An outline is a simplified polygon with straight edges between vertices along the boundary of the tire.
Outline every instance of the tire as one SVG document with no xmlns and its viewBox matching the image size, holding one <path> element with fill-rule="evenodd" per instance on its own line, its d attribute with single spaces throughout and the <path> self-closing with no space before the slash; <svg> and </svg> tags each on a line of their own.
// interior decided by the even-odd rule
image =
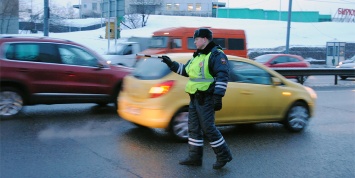
<svg viewBox="0 0 355 178">
<path fill-rule="evenodd" d="M 340 76 L 341 80 L 345 80 L 349 77 L 344 76 Z"/>
<path fill-rule="evenodd" d="M 173 117 L 170 123 L 170 133 L 177 139 L 181 141 L 187 141 L 188 137 L 188 109 L 187 107 L 179 110 Z"/>
<path fill-rule="evenodd" d="M 23 107 L 24 101 L 23 97 L 20 92 L 16 89 L 12 87 L 2 87 L 0 93 L 0 116 L 11 116 L 15 115 L 19 113 Z"/>
<path fill-rule="evenodd" d="M 308 108 L 306 107 L 304 103 L 300 102 L 297 102 L 293 104 L 289 110 L 285 118 L 284 125 L 286 128 L 287 129 L 292 132 L 299 132 L 303 130 L 308 125 L 309 121 L 309 117 L 310 117 Z"/>
<path fill-rule="evenodd" d="M 302 84 L 307 80 L 308 76 L 297 76 L 296 78 L 297 82 Z"/>
</svg>

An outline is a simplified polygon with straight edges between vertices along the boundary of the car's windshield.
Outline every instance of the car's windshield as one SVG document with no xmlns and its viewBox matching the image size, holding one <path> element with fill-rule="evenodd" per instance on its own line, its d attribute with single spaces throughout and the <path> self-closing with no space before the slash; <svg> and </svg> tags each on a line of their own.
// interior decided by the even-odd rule
<svg viewBox="0 0 355 178">
<path fill-rule="evenodd" d="M 150 43 L 149 47 L 152 48 L 166 48 L 168 43 L 168 38 L 170 37 L 160 36 L 153 36 L 151 40 L 150 39 Z"/>
<path fill-rule="evenodd" d="M 271 55 L 262 55 L 257 57 L 256 56 L 255 61 L 261 63 L 265 63 L 270 60 L 273 56 Z"/>
<path fill-rule="evenodd" d="M 161 60 L 157 58 L 147 58 L 149 59 L 144 59 L 139 61 L 136 66 L 132 74 L 135 77 L 144 80 L 150 80 L 159 79 L 165 76 L 171 72 L 171 71 L 167 66 L 165 63 L 161 62 Z"/>
<path fill-rule="evenodd" d="M 123 51 L 124 51 L 127 45 L 123 44 L 119 44 L 115 46 L 114 45 L 110 47 L 110 51 L 107 52 L 108 55 L 123 55 Z"/>
</svg>

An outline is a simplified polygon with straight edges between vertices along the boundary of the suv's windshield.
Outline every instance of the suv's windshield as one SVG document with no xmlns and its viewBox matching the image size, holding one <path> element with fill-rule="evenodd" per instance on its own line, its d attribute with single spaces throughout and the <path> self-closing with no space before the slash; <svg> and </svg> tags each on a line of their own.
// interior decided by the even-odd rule
<svg viewBox="0 0 355 178">
<path fill-rule="evenodd" d="M 161 62 L 162 61 L 158 58 L 150 58 L 142 60 L 141 60 L 137 63 L 136 67 L 133 72 L 132 75 L 137 78 L 144 80 L 150 80 L 159 79 L 165 76 L 171 72 L 171 71 L 167 66 L 165 63 Z"/>
<path fill-rule="evenodd" d="M 151 40 L 150 39 L 150 43 L 149 47 L 152 48 L 166 48 L 167 46 L 169 37 L 161 36 L 153 36 Z"/>
</svg>

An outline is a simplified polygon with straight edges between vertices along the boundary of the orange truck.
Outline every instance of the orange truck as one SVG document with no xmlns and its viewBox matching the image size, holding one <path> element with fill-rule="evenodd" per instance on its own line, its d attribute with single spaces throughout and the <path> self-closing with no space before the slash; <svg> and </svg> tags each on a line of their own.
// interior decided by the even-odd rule
<svg viewBox="0 0 355 178">
<path fill-rule="evenodd" d="M 154 32 L 150 42 L 149 48 L 139 53 L 149 55 L 169 53 L 180 53 L 189 52 L 193 53 L 196 49 L 193 37 L 194 31 L 199 28 L 187 27 L 173 27 L 159 30 Z M 247 52 L 247 48 L 246 35 L 244 30 L 236 29 L 224 29 L 218 28 L 202 27 L 205 28 L 209 28 L 213 33 L 213 41 L 218 44 L 222 47 L 225 54 L 238 56 L 248 58 Z"/>
</svg>

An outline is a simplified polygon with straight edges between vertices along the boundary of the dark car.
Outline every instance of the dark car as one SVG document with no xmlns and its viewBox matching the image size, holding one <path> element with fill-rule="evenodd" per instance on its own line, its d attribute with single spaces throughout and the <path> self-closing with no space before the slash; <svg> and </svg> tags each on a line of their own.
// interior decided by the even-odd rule
<svg viewBox="0 0 355 178">
<path fill-rule="evenodd" d="M 355 55 L 352 60 L 348 61 L 345 63 L 343 63 L 336 67 L 337 68 L 355 68 Z M 340 75 L 339 77 L 343 80 L 347 79 L 349 77 L 355 77 L 355 73 L 352 75 Z"/>
<path fill-rule="evenodd" d="M 121 66 L 108 65 L 102 57 L 90 49 L 80 44 L 67 40 L 44 37 L 10 37 L 0 37 L 0 116 L 8 116 L 17 114 L 24 105 L 47 104 L 82 103 L 96 103 L 102 105 L 114 102 L 117 104 L 117 96 L 120 91 L 123 78 L 132 71 L 132 68 Z"/>
<path fill-rule="evenodd" d="M 255 58 L 255 61 L 263 64 L 271 68 L 290 68 L 297 67 L 306 68 L 310 67 L 310 63 L 308 62 L 302 57 L 298 55 L 284 54 L 264 54 L 266 55 L 262 55 Z M 286 78 L 296 79 L 299 83 L 303 83 L 307 78 L 307 76 L 286 76 Z"/>
</svg>

